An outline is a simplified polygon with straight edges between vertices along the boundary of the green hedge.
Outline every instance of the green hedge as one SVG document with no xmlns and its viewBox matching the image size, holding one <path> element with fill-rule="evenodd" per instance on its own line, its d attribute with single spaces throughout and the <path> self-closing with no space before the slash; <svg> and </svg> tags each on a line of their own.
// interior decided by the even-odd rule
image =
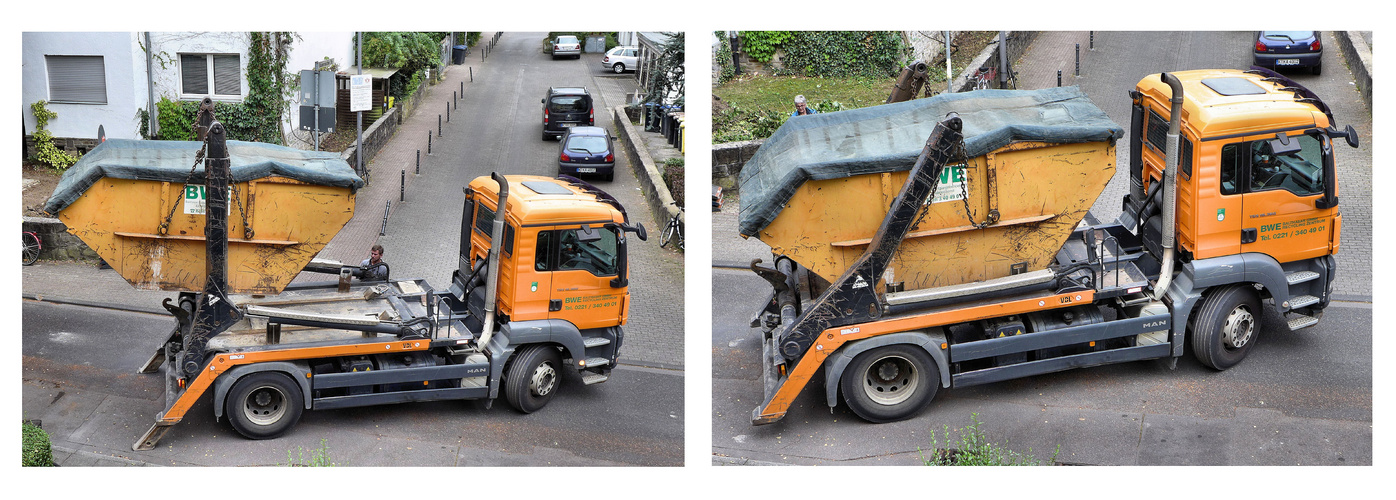
<svg viewBox="0 0 1396 500">
<path fill-rule="evenodd" d="M 22 466 L 29 467 L 49 467 L 56 466 L 53 459 L 50 440 L 48 434 L 40 428 L 25 421 L 22 425 Z"/>
</svg>

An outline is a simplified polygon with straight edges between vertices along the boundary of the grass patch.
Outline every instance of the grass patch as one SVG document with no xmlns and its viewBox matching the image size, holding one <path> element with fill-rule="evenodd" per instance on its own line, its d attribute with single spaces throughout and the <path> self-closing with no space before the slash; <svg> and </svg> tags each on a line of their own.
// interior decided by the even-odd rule
<svg viewBox="0 0 1396 500">
<path fill-rule="evenodd" d="M 981 423 L 977 417 L 977 413 L 972 413 L 971 418 L 973 423 L 966 428 L 953 430 L 958 436 L 958 442 L 951 440 L 952 429 L 945 425 L 939 437 L 933 430 L 932 435 L 932 454 L 929 458 L 918 448 L 918 452 L 923 463 L 929 466 L 1026 466 L 1053 465 L 1060 450 L 1060 444 L 1046 461 L 1040 461 L 1030 454 L 1032 450 L 1029 447 L 1028 453 L 1020 453 L 990 442 L 987 436 L 980 428 Z M 940 438 L 943 438 L 945 446 L 954 446 L 950 448 L 942 448 Z"/>
<path fill-rule="evenodd" d="M 322 438 L 319 448 L 307 450 L 297 446 L 296 450 L 288 450 L 287 461 L 286 466 L 297 467 L 335 467 L 341 465 L 333 462 L 330 458 L 326 440 Z"/>
<path fill-rule="evenodd" d="M 25 421 L 22 425 L 22 466 L 29 467 L 52 467 L 57 465 L 53 460 L 50 438 L 47 433 L 40 428 Z"/>
</svg>

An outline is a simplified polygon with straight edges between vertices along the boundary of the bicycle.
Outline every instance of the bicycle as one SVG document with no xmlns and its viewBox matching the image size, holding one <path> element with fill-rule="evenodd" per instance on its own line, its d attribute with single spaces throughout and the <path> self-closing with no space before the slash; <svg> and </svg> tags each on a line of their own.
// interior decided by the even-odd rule
<svg viewBox="0 0 1396 500">
<path fill-rule="evenodd" d="M 667 223 L 661 234 L 661 247 L 667 246 L 671 241 L 675 243 L 677 248 L 681 250 L 684 248 L 684 241 L 682 225 L 680 218 L 684 211 L 683 207 L 679 206 L 677 202 L 671 202 L 671 205 L 675 205 L 679 209 L 679 213 L 675 214 Z"/>
<path fill-rule="evenodd" d="M 22 231 L 22 251 L 23 265 L 28 266 L 37 261 L 42 249 L 41 241 L 38 237 L 36 232 L 28 231 Z"/>
<path fill-rule="evenodd" d="M 990 66 L 977 69 L 973 76 L 975 83 L 974 90 L 980 90 L 993 88 L 997 85 L 998 77 L 998 68 L 994 66 Z M 1017 89 L 1017 83 L 1016 72 L 1010 66 L 1006 74 L 1006 89 Z"/>
</svg>

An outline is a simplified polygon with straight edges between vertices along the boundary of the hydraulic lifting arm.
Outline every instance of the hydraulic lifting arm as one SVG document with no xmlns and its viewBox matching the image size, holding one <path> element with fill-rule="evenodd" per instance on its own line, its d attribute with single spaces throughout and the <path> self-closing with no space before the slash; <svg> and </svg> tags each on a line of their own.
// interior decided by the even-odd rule
<svg viewBox="0 0 1396 500">
<path fill-rule="evenodd" d="M 802 389 L 803 383 L 790 383 L 801 387 L 785 387 L 776 371 L 778 364 L 793 366 L 807 353 L 817 337 L 827 329 L 875 320 L 884 315 L 884 307 L 874 288 L 901 243 L 917 223 L 917 217 L 936 190 L 942 170 L 949 163 L 963 160 L 962 121 L 957 115 L 952 114 L 935 126 L 911 171 L 909 176 L 866 250 L 823 294 L 803 310 L 794 321 L 784 324 L 772 333 L 772 347 L 777 347 L 784 363 L 779 363 L 772 352 L 763 360 L 767 372 L 765 401 L 753 414 L 753 423 L 771 423 L 783 416 L 786 400 L 779 411 L 767 411 L 779 393 L 790 399 Z M 781 270 L 762 269 L 757 272 L 772 283 L 788 281 L 788 275 Z M 778 294 L 796 293 L 789 287 L 777 286 Z"/>
</svg>

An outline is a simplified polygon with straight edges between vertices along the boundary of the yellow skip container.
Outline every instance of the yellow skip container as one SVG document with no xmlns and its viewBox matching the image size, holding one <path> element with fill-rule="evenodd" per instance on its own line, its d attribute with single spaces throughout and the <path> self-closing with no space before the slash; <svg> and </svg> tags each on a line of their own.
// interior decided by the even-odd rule
<svg viewBox="0 0 1396 500">
<path fill-rule="evenodd" d="M 193 168 L 202 143 L 182 141 L 145 141 L 112 139 L 96 147 L 68 170 L 45 207 L 137 289 L 200 292 L 204 288 L 207 266 L 205 256 L 203 163 Z M 336 153 L 307 151 L 261 143 L 228 141 L 232 178 L 228 226 L 228 293 L 278 294 L 353 216 L 356 190 L 365 184 Z"/>
</svg>

